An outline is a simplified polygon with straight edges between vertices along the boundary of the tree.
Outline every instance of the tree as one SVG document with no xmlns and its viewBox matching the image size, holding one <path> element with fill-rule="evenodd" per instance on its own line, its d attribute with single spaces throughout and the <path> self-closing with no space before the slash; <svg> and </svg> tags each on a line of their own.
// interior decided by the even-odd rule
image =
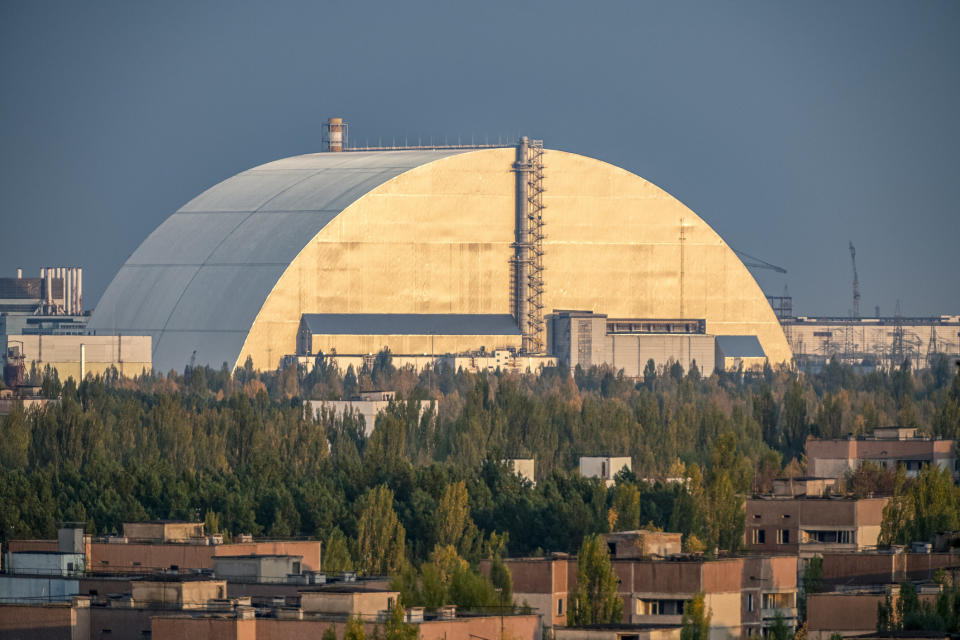
<svg viewBox="0 0 960 640">
<path fill-rule="evenodd" d="M 774 620 L 767 637 L 771 640 L 787 640 L 790 636 L 790 630 L 781 612 L 777 609 Z"/>
<path fill-rule="evenodd" d="M 907 544 L 914 541 L 932 541 L 937 532 L 960 528 L 960 493 L 953 483 L 950 472 L 935 465 L 930 465 L 921 470 L 915 479 L 908 481 L 902 467 L 897 470 L 894 494 L 884 509 L 880 538 L 880 544 Z"/>
<path fill-rule="evenodd" d="M 339 527 L 335 527 L 328 537 L 323 558 L 323 568 L 326 573 L 338 573 L 346 571 L 352 571 L 354 568 L 354 562 L 350 552 L 347 539 Z"/>
<path fill-rule="evenodd" d="M 706 608 L 704 592 L 701 592 L 694 595 L 694 597 L 684 605 L 684 609 L 682 617 L 681 640 L 709 640 L 710 624 L 712 613 Z"/>
<path fill-rule="evenodd" d="M 332 622 L 324 631 L 321 640 L 337 640 L 337 637 L 335 627 Z"/>
<path fill-rule="evenodd" d="M 358 502 L 361 510 L 358 522 L 358 549 L 360 570 L 369 575 L 390 575 L 398 571 L 403 564 L 405 551 L 405 530 L 393 508 L 394 493 L 385 485 L 381 485 L 368 491 Z"/>
<path fill-rule="evenodd" d="M 585 536 L 578 555 L 578 583 L 573 601 L 568 609 L 568 624 L 572 626 L 622 622 L 622 599 L 617 595 L 618 579 L 614 572 L 604 540 L 599 534 Z"/>
<path fill-rule="evenodd" d="M 436 538 L 437 544 L 443 546 L 450 545 L 462 552 L 461 543 L 468 528 L 473 525 L 470 515 L 468 501 L 468 493 L 464 481 L 459 481 L 447 485 L 437 507 L 436 516 Z"/>
<path fill-rule="evenodd" d="M 345 632 L 345 640 L 366 640 L 366 635 L 363 628 L 363 623 L 359 616 L 351 616 L 347 622 Z"/>
<path fill-rule="evenodd" d="M 490 570 L 490 580 L 494 587 L 499 592 L 500 607 L 510 607 L 513 605 L 512 582 L 512 576 L 510 570 L 503 562 L 501 558 L 498 557 L 493 560 Z"/>
<path fill-rule="evenodd" d="M 821 556 L 814 556 L 807 564 L 803 574 L 799 605 L 801 619 L 806 620 L 806 614 L 807 596 L 812 593 L 817 593 L 821 591 L 823 587 L 823 561 Z"/>
<path fill-rule="evenodd" d="M 386 622 L 385 629 L 384 640 L 415 640 L 418 636 L 418 629 L 404 620 L 405 610 L 399 599 L 390 610 L 390 614 Z"/>
</svg>

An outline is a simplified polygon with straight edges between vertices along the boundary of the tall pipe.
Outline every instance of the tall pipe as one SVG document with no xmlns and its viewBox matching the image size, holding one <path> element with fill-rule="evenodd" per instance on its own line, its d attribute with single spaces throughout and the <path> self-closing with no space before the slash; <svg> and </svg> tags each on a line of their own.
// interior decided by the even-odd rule
<svg viewBox="0 0 960 640">
<path fill-rule="evenodd" d="M 65 311 L 68 316 L 72 314 L 72 268 L 64 268 L 65 276 L 64 300 L 65 306 Z"/>
<path fill-rule="evenodd" d="M 514 311 L 517 323 L 522 335 L 522 348 L 525 353 L 529 346 L 530 332 L 528 314 L 527 285 L 529 274 L 529 242 L 527 189 L 528 175 L 530 168 L 528 153 L 528 137 L 522 136 L 517 145 L 515 168 L 517 174 L 516 183 L 515 253 L 514 284 Z"/>
<path fill-rule="evenodd" d="M 17 279 L 22 279 L 22 268 L 17 268 Z"/>
<path fill-rule="evenodd" d="M 76 289 L 76 305 L 78 314 L 83 314 L 82 293 L 82 268 L 77 268 Z"/>
<path fill-rule="evenodd" d="M 343 139 L 344 127 L 342 118 L 332 117 L 328 119 L 327 125 L 328 151 L 333 152 L 342 152 L 343 148 Z"/>
</svg>

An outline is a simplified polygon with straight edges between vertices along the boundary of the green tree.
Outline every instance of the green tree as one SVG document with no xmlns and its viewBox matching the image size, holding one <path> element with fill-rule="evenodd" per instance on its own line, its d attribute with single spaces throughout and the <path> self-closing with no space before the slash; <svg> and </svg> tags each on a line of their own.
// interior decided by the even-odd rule
<svg viewBox="0 0 960 640">
<path fill-rule="evenodd" d="M 328 537 L 327 540 L 323 558 L 323 568 L 326 573 L 338 573 L 346 571 L 352 571 L 354 568 L 354 562 L 350 552 L 347 539 L 339 527 L 335 527 Z"/>
<path fill-rule="evenodd" d="M 767 637 L 771 640 L 788 640 L 790 637 L 790 630 L 781 612 L 778 610 L 775 615 L 774 620 Z"/>
<path fill-rule="evenodd" d="M 405 610 L 401 601 L 398 600 L 391 609 L 385 627 L 384 640 L 415 640 L 418 636 L 418 629 L 405 621 Z"/>
<path fill-rule="evenodd" d="M 366 640 L 366 635 L 364 630 L 362 621 L 359 616 L 351 616 L 347 622 L 345 632 L 345 640 Z"/>
<path fill-rule="evenodd" d="M 385 485 L 381 485 L 368 491 L 358 502 L 360 509 L 360 515 L 358 519 L 358 549 L 360 570 L 367 575 L 391 575 L 400 569 L 405 559 L 405 530 L 393 508 L 394 493 Z"/>
<path fill-rule="evenodd" d="M 710 625 L 712 613 L 707 610 L 704 593 L 701 592 L 694 595 L 694 597 L 684 605 L 684 609 L 682 617 L 681 640 L 709 640 Z"/>
<path fill-rule="evenodd" d="M 804 570 L 799 601 L 800 617 L 803 621 L 806 619 L 807 596 L 812 593 L 817 593 L 821 591 L 823 587 L 823 560 L 821 556 L 814 556 L 807 564 Z"/>
<path fill-rule="evenodd" d="M 613 570 L 606 544 L 599 534 L 585 536 L 578 555 L 578 583 L 573 601 L 568 609 L 568 624 L 572 626 L 581 626 L 593 624 L 618 623 L 622 621 L 622 599 L 617 595 L 618 579 Z"/>
<path fill-rule="evenodd" d="M 337 637 L 334 624 L 332 622 L 324 631 L 321 640 L 337 640 Z"/>
<path fill-rule="evenodd" d="M 510 570 L 503 562 L 501 558 L 498 557 L 493 560 L 490 570 L 490 580 L 494 587 L 499 592 L 499 603 L 501 607 L 510 607 L 513 605 L 512 576 Z"/>
</svg>

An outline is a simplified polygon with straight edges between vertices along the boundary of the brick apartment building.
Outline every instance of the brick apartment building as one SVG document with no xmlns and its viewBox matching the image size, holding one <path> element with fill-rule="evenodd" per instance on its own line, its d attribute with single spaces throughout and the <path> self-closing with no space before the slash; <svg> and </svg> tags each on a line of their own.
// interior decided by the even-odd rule
<svg viewBox="0 0 960 640">
<path fill-rule="evenodd" d="M 759 635 L 772 624 L 777 613 L 781 614 L 789 625 L 794 625 L 797 617 L 797 559 L 796 555 L 735 557 L 710 560 L 677 552 L 665 556 L 638 553 L 644 548 L 671 549 L 676 534 L 660 534 L 666 541 L 658 544 L 655 532 L 629 532 L 606 536 L 612 552 L 612 564 L 619 581 L 619 594 L 623 601 L 623 624 L 660 627 L 680 624 L 684 605 L 701 591 L 711 612 L 711 640 Z M 544 616 L 544 625 L 564 627 L 571 595 L 575 593 L 577 584 L 577 559 L 564 554 L 555 554 L 544 558 L 513 558 L 504 560 L 513 577 L 515 602 L 527 604 Z M 624 538 L 631 533 L 643 541 L 628 545 Z M 489 563 L 481 563 L 481 571 L 489 571 Z"/>
<path fill-rule="evenodd" d="M 745 542 L 748 550 L 753 552 L 796 555 L 805 558 L 830 552 L 849 552 L 875 547 L 879 537 L 883 511 L 889 497 L 856 499 L 847 497 L 795 497 L 765 496 L 749 498 L 745 501 Z"/>
<path fill-rule="evenodd" d="M 906 427 L 875 428 L 872 433 L 864 436 L 824 440 L 809 437 L 806 443 L 809 476 L 839 478 L 859 467 L 865 461 L 871 461 L 889 469 L 903 466 L 908 476 L 915 476 L 923 466 L 934 465 L 952 472 L 955 479 L 960 478 L 960 468 L 957 456 L 956 441 L 932 438 L 918 435 L 916 428 Z"/>
</svg>

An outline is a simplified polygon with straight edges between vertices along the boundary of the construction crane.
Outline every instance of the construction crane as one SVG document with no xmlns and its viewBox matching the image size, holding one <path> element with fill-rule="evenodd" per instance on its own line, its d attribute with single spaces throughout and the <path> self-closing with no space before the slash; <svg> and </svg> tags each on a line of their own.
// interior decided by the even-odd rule
<svg viewBox="0 0 960 640">
<path fill-rule="evenodd" d="M 856 254 L 855 248 L 851 240 L 849 243 L 849 250 L 852 262 L 853 278 L 853 307 L 852 314 L 854 318 L 860 318 L 860 309 L 859 311 L 861 295 L 859 288 L 859 284 L 855 258 Z"/>
<path fill-rule="evenodd" d="M 786 274 L 788 270 L 760 259 L 738 250 L 733 249 L 734 253 L 738 255 L 745 266 L 749 268 L 769 269 L 782 274 Z"/>
</svg>

